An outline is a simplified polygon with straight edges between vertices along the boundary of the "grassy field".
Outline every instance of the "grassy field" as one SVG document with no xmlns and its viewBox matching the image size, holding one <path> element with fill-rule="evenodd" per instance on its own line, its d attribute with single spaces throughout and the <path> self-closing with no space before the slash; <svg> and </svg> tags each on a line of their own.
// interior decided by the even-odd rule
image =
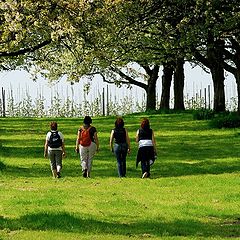
<svg viewBox="0 0 240 240">
<path fill-rule="evenodd" d="M 57 119 L 59 129 L 65 136 L 67 155 L 63 162 L 62 179 L 52 179 L 48 160 L 43 158 L 43 146 L 50 119 L 18 119 L 0 118 L 0 239 L 98 239 L 120 239 L 240 239 L 240 164 L 239 160 L 240 146 L 240 129 L 210 129 L 206 121 L 193 121 L 190 114 L 166 114 L 162 115 L 148 115 L 151 125 L 155 132 L 158 151 L 158 158 L 151 171 L 151 179 L 141 179 L 141 168 L 135 168 L 135 162 L 137 146 L 134 140 L 142 115 L 125 116 L 125 124 L 131 139 L 132 151 L 127 160 L 127 178 L 122 179 L 117 177 L 116 161 L 109 149 L 109 136 L 114 124 L 115 118 L 109 117 L 93 118 L 93 125 L 97 127 L 100 141 L 100 150 L 94 159 L 91 179 L 84 179 L 81 175 L 80 161 L 74 150 L 77 130 L 83 119 Z"/>
</svg>

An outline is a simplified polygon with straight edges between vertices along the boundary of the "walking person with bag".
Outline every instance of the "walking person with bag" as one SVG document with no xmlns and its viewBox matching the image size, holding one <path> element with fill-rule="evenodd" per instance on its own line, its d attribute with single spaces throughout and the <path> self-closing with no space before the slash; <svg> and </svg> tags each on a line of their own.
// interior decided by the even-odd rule
<svg viewBox="0 0 240 240">
<path fill-rule="evenodd" d="M 97 133 L 97 131 L 95 127 L 90 124 L 92 124 L 92 120 L 90 116 L 85 116 L 84 121 L 83 119 L 83 124 L 78 131 L 78 133 L 76 141 L 76 147 L 74 151 L 79 152 L 80 156 L 82 171 L 83 177 L 89 178 L 90 176 L 92 165 L 92 161 L 95 154 L 99 149 L 99 143 Z"/>
<path fill-rule="evenodd" d="M 142 178 L 146 178 L 150 177 L 150 167 L 153 163 L 154 162 L 157 155 L 156 147 L 156 143 L 154 133 L 150 126 L 149 120 L 147 118 L 143 118 L 140 128 L 137 131 L 136 137 L 136 141 L 139 145 L 136 162 L 136 166 L 137 168 L 139 162 L 141 162 L 142 176 Z"/>
<path fill-rule="evenodd" d="M 119 177 L 126 177 L 126 159 L 127 153 L 130 153 L 130 141 L 129 136 L 127 131 L 124 127 L 124 123 L 123 119 L 119 117 L 119 118 L 116 119 L 115 124 L 115 128 L 111 131 L 110 140 L 110 148 L 113 153 L 114 151 L 115 157 L 116 155 L 118 173 Z M 114 141 L 114 146 L 113 144 Z"/>
<path fill-rule="evenodd" d="M 66 156 L 63 134 L 61 132 L 57 131 L 57 122 L 52 122 L 51 121 L 50 126 L 51 131 L 47 132 L 46 139 L 44 147 L 44 156 L 45 158 L 49 157 L 52 174 L 54 178 L 60 178 L 61 176 L 62 162 L 62 157 Z"/>
</svg>

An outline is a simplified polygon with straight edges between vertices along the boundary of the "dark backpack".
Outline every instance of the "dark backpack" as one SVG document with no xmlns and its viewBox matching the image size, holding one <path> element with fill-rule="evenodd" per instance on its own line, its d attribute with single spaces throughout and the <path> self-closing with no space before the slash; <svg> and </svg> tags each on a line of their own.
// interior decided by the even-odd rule
<svg viewBox="0 0 240 240">
<path fill-rule="evenodd" d="M 62 138 L 61 140 L 59 133 L 58 135 L 58 131 L 51 131 L 51 133 L 50 137 L 48 141 L 48 146 L 51 148 L 58 148 L 62 146 Z"/>
</svg>

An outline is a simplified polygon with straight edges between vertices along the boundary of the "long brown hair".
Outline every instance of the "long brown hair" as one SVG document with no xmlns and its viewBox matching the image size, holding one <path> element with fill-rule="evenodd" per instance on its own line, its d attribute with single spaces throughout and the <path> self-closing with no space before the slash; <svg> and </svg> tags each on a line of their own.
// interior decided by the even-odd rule
<svg viewBox="0 0 240 240">
<path fill-rule="evenodd" d="M 144 129 L 149 129 L 150 128 L 150 124 L 148 119 L 147 118 L 143 118 L 141 124 L 141 128 Z"/>
<path fill-rule="evenodd" d="M 123 128 L 124 126 L 124 122 L 122 118 L 120 117 L 118 117 L 115 122 L 115 127 L 118 128 Z"/>
</svg>

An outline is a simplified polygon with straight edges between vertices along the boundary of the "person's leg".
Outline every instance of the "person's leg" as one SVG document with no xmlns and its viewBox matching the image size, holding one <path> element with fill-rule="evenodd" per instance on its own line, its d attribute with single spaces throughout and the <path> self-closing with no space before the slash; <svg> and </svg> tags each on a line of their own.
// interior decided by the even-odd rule
<svg viewBox="0 0 240 240">
<path fill-rule="evenodd" d="M 121 152 L 121 158 L 122 166 L 121 164 L 122 170 L 122 176 L 125 177 L 126 175 L 126 160 L 128 149 L 128 145 L 127 143 L 123 143 L 122 145 Z"/>
<path fill-rule="evenodd" d="M 116 157 L 117 163 L 118 176 L 121 177 L 123 176 L 122 167 L 122 155 L 121 148 L 120 144 L 114 144 L 114 152 Z"/>
<path fill-rule="evenodd" d="M 150 155 L 148 154 L 150 154 L 149 147 L 142 147 L 141 150 L 141 164 L 142 174 L 142 178 L 145 178 L 150 176 L 150 166 L 149 159 Z"/>
<path fill-rule="evenodd" d="M 122 150 L 121 159 L 122 165 L 121 163 L 122 172 L 122 176 L 125 177 L 126 175 L 126 163 L 127 151 L 127 147 L 128 149 L 127 145 L 123 147 Z"/>
<path fill-rule="evenodd" d="M 87 167 L 88 157 L 88 148 L 86 147 L 80 146 L 79 149 L 80 157 L 81 165 L 82 169 L 83 177 L 86 177 L 87 175 L 87 171 L 88 165 Z"/>
<path fill-rule="evenodd" d="M 93 158 L 96 152 L 97 147 L 95 143 L 93 141 L 90 146 L 88 148 L 88 153 L 87 168 L 87 177 L 90 177 L 90 173 L 92 168 L 92 164 Z"/>
<path fill-rule="evenodd" d="M 122 159 L 122 176 L 125 177 L 126 177 L 126 155 L 125 153 Z"/>
<path fill-rule="evenodd" d="M 50 165 L 52 173 L 53 178 L 56 178 L 57 177 L 57 173 L 56 164 L 55 155 L 53 151 L 54 150 L 49 150 L 48 152 L 48 156 L 50 163 Z"/>
<path fill-rule="evenodd" d="M 56 167 L 57 171 L 57 177 L 60 178 L 61 176 L 62 162 L 62 151 L 60 150 L 55 150 Z"/>
</svg>

